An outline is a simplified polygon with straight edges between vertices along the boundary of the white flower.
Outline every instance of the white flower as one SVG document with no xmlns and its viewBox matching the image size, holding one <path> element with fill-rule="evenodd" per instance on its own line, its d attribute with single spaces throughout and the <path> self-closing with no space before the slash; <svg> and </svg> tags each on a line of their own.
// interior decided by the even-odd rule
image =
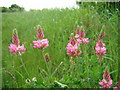
<svg viewBox="0 0 120 90">
<path fill-rule="evenodd" d="M 35 76 L 34 78 L 33 76 L 32 81 L 36 82 L 37 80 Z"/>
</svg>

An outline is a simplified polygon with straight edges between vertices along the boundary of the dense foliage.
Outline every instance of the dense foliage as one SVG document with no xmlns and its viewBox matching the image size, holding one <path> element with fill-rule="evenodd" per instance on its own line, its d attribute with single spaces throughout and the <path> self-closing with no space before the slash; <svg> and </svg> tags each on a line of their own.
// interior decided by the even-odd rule
<svg viewBox="0 0 120 90">
<path fill-rule="evenodd" d="M 118 24 L 118 11 L 113 10 L 111 16 L 108 15 L 111 13 L 109 10 L 102 8 L 106 13 L 102 12 L 100 15 L 95 8 L 90 6 L 86 7 L 82 7 L 78 9 L 73 8 L 71 9 L 65 8 L 67 9 L 46 9 L 38 11 L 23 12 L 13 13 L 2 13 L 2 27 L 3 31 L 2 38 L 2 52 L 3 52 L 2 56 L 3 84 L 2 84 L 4 88 L 10 88 L 15 87 L 15 88 L 19 87 L 30 88 L 51 88 L 55 87 L 68 88 L 84 88 L 88 87 L 93 88 L 98 88 L 102 86 L 98 84 L 102 80 L 102 76 L 107 66 L 109 70 L 111 78 L 113 81 L 111 88 L 117 86 L 118 80 Z M 66 54 L 66 47 L 69 42 L 71 33 L 75 34 L 77 28 L 82 28 L 86 33 L 85 37 L 89 38 L 89 43 L 82 46 L 85 48 L 81 48 L 83 52 L 80 56 L 74 59 L 74 63 L 70 63 L 70 56 Z M 36 35 L 36 25 L 40 24 L 44 33 L 45 37 L 49 40 L 49 47 L 45 48 L 44 55 L 49 55 L 50 59 L 49 62 L 45 61 L 41 50 L 33 47 L 35 45 L 31 42 L 37 40 Z M 10 53 L 8 48 L 12 41 L 12 32 L 15 27 L 18 32 L 19 39 L 26 49 L 25 53 L 20 56 L 15 55 Z M 106 45 L 107 50 L 101 63 L 99 62 L 94 48 L 98 39 L 98 37 L 101 32 L 105 34 L 103 40 Z M 29 74 L 29 76 L 24 68 L 23 64 L 21 64 L 21 58 Z"/>
<path fill-rule="evenodd" d="M 24 8 L 19 6 L 20 5 L 14 4 L 12 4 L 9 8 L 5 7 L 2 7 L 2 12 L 19 12 L 24 11 Z"/>
</svg>

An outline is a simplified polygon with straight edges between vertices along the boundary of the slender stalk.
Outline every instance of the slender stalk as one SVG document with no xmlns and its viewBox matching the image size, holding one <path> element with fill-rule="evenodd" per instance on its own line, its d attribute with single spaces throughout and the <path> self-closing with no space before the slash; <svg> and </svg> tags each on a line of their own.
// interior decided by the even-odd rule
<svg viewBox="0 0 120 90">
<path fill-rule="evenodd" d="M 85 65 L 86 77 L 89 78 L 89 72 L 88 71 L 89 69 L 89 65 L 88 58 L 89 60 L 88 55 L 86 51 L 86 45 L 83 44 L 82 46 L 83 50 L 83 53 L 85 57 Z M 87 84 L 90 86 L 90 83 Z M 89 80 L 88 81 L 89 83 Z"/>
<path fill-rule="evenodd" d="M 28 77 L 29 77 L 29 74 L 24 64 L 21 56 L 20 55 L 20 60 L 23 67 L 26 72 Z"/>
<path fill-rule="evenodd" d="M 44 49 L 42 49 L 42 55 L 44 59 L 47 69 L 47 70 L 49 74 L 50 77 L 51 75 L 50 68 L 49 68 L 44 55 Z"/>
</svg>

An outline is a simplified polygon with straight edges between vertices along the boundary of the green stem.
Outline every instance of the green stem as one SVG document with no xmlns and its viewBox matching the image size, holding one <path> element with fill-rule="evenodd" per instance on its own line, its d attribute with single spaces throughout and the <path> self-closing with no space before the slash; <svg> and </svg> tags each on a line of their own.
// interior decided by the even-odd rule
<svg viewBox="0 0 120 90">
<path fill-rule="evenodd" d="M 86 77 L 89 78 L 89 71 L 88 73 L 89 67 L 89 65 L 88 58 L 89 60 L 88 55 L 86 51 L 86 47 L 85 49 L 86 45 L 83 44 L 82 46 L 83 50 L 83 53 L 85 57 L 85 65 Z M 90 83 L 87 84 L 90 86 Z M 89 83 L 89 80 L 88 81 Z"/>
<path fill-rule="evenodd" d="M 20 59 L 23 67 L 26 72 L 28 77 L 29 77 L 29 73 L 28 73 L 26 68 L 24 64 L 21 56 L 20 55 Z"/>
<path fill-rule="evenodd" d="M 49 74 L 50 77 L 51 75 L 51 73 L 50 68 L 49 68 L 47 63 L 49 62 L 46 62 L 46 60 L 44 54 L 44 50 L 42 48 L 42 55 L 44 59 L 47 69 L 47 70 Z"/>
</svg>

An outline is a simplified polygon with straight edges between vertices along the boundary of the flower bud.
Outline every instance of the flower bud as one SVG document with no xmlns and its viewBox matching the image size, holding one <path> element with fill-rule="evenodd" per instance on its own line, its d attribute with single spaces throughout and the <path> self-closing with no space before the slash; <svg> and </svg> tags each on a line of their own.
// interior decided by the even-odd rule
<svg viewBox="0 0 120 90">
<path fill-rule="evenodd" d="M 48 53 L 47 54 L 46 52 L 45 57 L 46 62 L 48 62 L 50 59 L 50 57 Z"/>
<path fill-rule="evenodd" d="M 107 70 L 106 70 L 103 75 L 103 79 L 107 80 L 111 80 L 109 71 Z"/>
<path fill-rule="evenodd" d="M 86 34 L 83 30 L 77 29 L 76 30 L 76 34 L 78 34 L 80 38 L 81 36 L 81 38 L 85 36 Z"/>
<path fill-rule="evenodd" d="M 17 45 L 21 44 L 20 43 L 20 39 L 19 41 L 17 30 L 15 29 L 14 29 L 12 35 L 12 42 Z"/>
<path fill-rule="evenodd" d="M 99 40 L 105 37 L 105 34 L 104 33 L 100 33 L 98 38 Z"/>
<path fill-rule="evenodd" d="M 44 36 L 43 32 L 41 28 L 37 28 L 37 32 L 36 36 L 37 38 L 42 39 L 44 38 Z"/>
</svg>

